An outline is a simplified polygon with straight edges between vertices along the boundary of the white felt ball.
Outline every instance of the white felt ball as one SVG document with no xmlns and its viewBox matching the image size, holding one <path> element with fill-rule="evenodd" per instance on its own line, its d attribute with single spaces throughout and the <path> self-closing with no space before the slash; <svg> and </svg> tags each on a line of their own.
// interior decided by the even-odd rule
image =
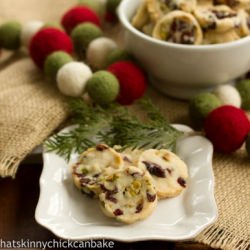
<svg viewBox="0 0 250 250">
<path fill-rule="evenodd" d="M 44 23 L 41 21 L 30 21 L 23 25 L 21 33 L 21 39 L 22 45 L 28 48 L 31 40 L 36 33 L 44 26 Z"/>
<path fill-rule="evenodd" d="M 102 37 L 94 40 L 90 43 L 88 48 L 87 51 L 87 60 L 88 64 L 89 64 L 96 69 L 104 69 L 107 65 L 107 57 L 110 52 L 117 48 L 117 44 L 112 40 L 108 38 Z"/>
<path fill-rule="evenodd" d="M 92 75 L 92 72 L 90 68 L 86 64 L 78 62 L 71 62 L 66 64 L 58 71 L 57 76 L 57 84 L 58 88 L 64 95 L 74 97 L 78 97 L 82 96 L 83 93 L 87 82 Z"/>
<path fill-rule="evenodd" d="M 221 85 L 223 86 L 218 86 L 214 91 L 214 93 L 221 101 L 223 105 L 231 105 L 240 108 L 241 106 L 241 98 L 239 93 L 236 89 L 236 88 L 230 85 Z"/>
</svg>

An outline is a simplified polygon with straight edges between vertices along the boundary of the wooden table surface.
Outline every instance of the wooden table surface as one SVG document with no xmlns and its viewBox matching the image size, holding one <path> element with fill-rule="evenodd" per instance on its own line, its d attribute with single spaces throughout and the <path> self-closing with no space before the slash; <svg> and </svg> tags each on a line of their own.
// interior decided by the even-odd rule
<svg viewBox="0 0 250 250">
<path fill-rule="evenodd" d="M 51 232 L 37 224 L 34 218 L 35 210 L 39 195 L 39 179 L 42 168 L 42 164 L 32 163 L 26 163 L 21 165 L 15 180 L 9 178 L 5 179 L 0 179 L 0 249 L 1 247 L 1 242 L 16 240 L 44 241 L 59 240 Z M 145 250 L 150 249 L 161 250 L 178 250 L 176 249 L 185 250 L 189 249 L 196 250 L 209 250 L 209 247 L 199 244 L 191 242 L 177 242 L 155 241 L 145 241 L 143 242 L 127 243 L 115 242 L 113 249 L 117 249 L 121 250 L 126 249 L 132 250 L 141 249 Z"/>
</svg>

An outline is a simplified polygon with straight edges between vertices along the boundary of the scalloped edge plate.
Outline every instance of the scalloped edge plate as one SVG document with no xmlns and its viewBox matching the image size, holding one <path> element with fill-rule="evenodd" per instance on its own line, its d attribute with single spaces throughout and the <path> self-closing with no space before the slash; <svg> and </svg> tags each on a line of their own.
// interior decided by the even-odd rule
<svg viewBox="0 0 250 250">
<path fill-rule="evenodd" d="M 126 242 L 148 240 L 185 240 L 193 238 L 209 225 L 213 223 L 217 217 L 217 208 L 214 196 L 214 179 L 212 165 L 213 148 L 210 142 L 206 138 L 199 136 L 184 136 L 177 141 L 177 154 L 188 164 L 189 174 L 188 186 L 182 194 L 176 197 L 159 201 L 156 209 L 151 216 L 144 220 L 130 225 L 125 225 L 105 216 L 101 211 L 98 202 L 82 195 L 75 187 L 71 179 L 70 169 L 69 165 L 77 159 L 77 155 L 72 155 L 70 163 L 66 163 L 64 159 L 53 153 L 43 152 L 44 167 L 40 179 L 40 195 L 35 214 L 35 218 L 38 223 L 51 231 L 57 236 L 64 239 L 74 240 L 105 239 L 124 241 Z M 193 131 L 185 125 L 173 125 L 178 129 L 184 131 Z"/>
</svg>

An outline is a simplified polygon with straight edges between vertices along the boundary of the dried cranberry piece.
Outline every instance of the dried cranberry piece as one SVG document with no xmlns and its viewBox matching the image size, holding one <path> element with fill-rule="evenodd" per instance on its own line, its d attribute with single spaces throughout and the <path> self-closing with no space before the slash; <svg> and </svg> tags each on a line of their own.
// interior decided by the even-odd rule
<svg viewBox="0 0 250 250">
<path fill-rule="evenodd" d="M 126 155 L 125 157 L 124 155 L 123 160 L 127 162 L 132 163 L 132 162 Z"/>
<path fill-rule="evenodd" d="M 166 169 L 169 174 L 171 175 L 172 174 L 172 170 L 168 168 Z"/>
<path fill-rule="evenodd" d="M 123 215 L 123 211 L 121 209 L 117 209 L 113 212 L 115 216 L 119 216 Z"/>
<path fill-rule="evenodd" d="M 81 177 L 80 182 L 82 185 L 87 184 L 89 184 L 91 180 L 88 178 L 82 178 Z"/>
<path fill-rule="evenodd" d="M 236 13 L 231 13 L 223 11 L 212 10 L 212 11 L 216 16 L 218 19 L 221 19 L 234 17 L 238 14 Z"/>
<path fill-rule="evenodd" d="M 108 200 L 114 203 L 117 203 L 117 200 L 114 196 L 113 198 L 113 194 L 109 192 L 106 192 L 105 196 L 106 200 Z"/>
<path fill-rule="evenodd" d="M 136 208 L 136 213 L 140 213 L 142 211 L 143 207 L 143 202 L 142 202 L 138 204 Z"/>
<path fill-rule="evenodd" d="M 147 161 L 143 161 L 144 164 L 149 172 L 149 173 L 153 175 L 161 178 L 165 178 L 166 176 L 164 169 L 159 165 L 155 163 Z"/>
<path fill-rule="evenodd" d="M 107 146 L 103 144 L 98 144 L 100 145 L 96 145 L 96 150 L 99 151 L 103 151 L 108 149 L 108 146 Z"/>
<path fill-rule="evenodd" d="M 177 181 L 180 185 L 181 186 L 185 188 L 186 186 L 186 181 L 181 177 L 180 176 L 177 180 Z"/>
<path fill-rule="evenodd" d="M 148 193 L 147 194 L 147 200 L 150 202 L 154 202 L 156 198 L 156 195 L 154 195 L 156 194 L 152 195 Z"/>
<path fill-rule="evenodd" d="M 107 189 L 102 183 L 100 186 L 102 190 L 103 190 L 105 194 L 105 198 L 110 201 L 114 203 L 117 203 L 117 199 L 114 197 L 112 196 L 117 193 L 118 193 L 118 188 L 116 187 L 112 190 Z"/>
</svg>

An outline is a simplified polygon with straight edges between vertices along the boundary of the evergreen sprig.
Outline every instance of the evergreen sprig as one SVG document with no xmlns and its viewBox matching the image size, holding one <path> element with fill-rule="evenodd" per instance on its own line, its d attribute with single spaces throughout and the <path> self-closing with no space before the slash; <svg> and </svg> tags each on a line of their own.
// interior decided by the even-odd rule
<svg viewBox="0 0 250 250">
<path fill-rule="evenodd" d="M 69 103 L 72 113 L 72 121 L 76 126 L 71 130 L 57 134 L 47 140 L 45 144 L 47 151 L 51 152 L 53 151 L 68 160 L 73 152 L 79 153 L 99 143 L 104 143 L 110 146 L 120 145 L 122 149 L 129 148 L 136 149 L 163 148 L 168 149 L 173 151 L 175 148 L 176 140 L 182 133 L 178 131 L 170 125 L 166 119 L 153 104 L 149 99 L 142 99 L 137 104 L 146 114 L 147 118 L 146 121 L 142 121 L 123 106 L 116 104 L 112 104 L 104 107 L 97 105 L 92 106 L 87 104 L 81 99 L 72 99 Z"/>
</svg>

